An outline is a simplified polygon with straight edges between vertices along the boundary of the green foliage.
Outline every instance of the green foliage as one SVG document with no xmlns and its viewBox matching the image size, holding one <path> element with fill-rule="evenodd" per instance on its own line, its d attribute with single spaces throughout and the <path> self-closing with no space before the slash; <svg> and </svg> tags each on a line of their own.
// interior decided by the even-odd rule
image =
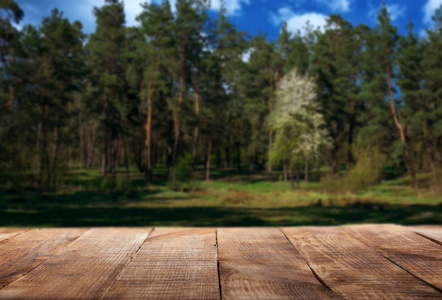
<svg viewBox="0 0 442 300">
<path fill-rule="evenodd" d="M 307 76 L 303 76 L 298 74 L 297 70 L 290 70 L 281 81 L 277 95 L 276 104 L 275 109 L 269 117 L 269 123 L 272 130 L 276 131 L 276 138 L 274 144 L 273 154 L 275 161 L 287 163 L 294 165 L 301 161 L 309 158 L 314 159 L 320 155 L 322 148 L 329 145 L 327 130 L 324 129 L 325 122 L 323 117 L 316 102 L 316 86 L 312 79 Z"/>
<path fill-rule="evenodd" d="M 65 187 L 61 178 L 71 168 L 101 169 L 102 175 L 111 174 L 90 187 L 100 191 L 125 190 L 124 184 L 117 181 L 119 167 L 128 177 L 142 171 L 145 175 L 144 185 L 170 179 L 176 184 L 192 185 L 191 169 L 200 169 L 203 161 L 208 181 L 216 164 L 215 175 L 223 168 L 243 172 L 246 163 L 252 171 L 284 165 L 299 170 L 303 167 L 331 168 L 335 174 L 346 167 L 353 172 L 349 189 L 356 190 L 376 182 L 377 174 L 365 173 L 364 167 L 371 169 L 364 155 L 353 149 L 358 141 L 384 155 L 401 174 L 405 171 L 432 172 L 434 187 L 438 184 L 442 167 L 442 51 L 442 9 L 437 10 L 424 39 L 413 33 L 412 24 L 408 26 L 409 34 L 401 35 L 392 23 L 386 4 L 379 13 L 377 25 L 373 28 L 362 24 L 355 27 L 340 15 L 330 15 L 323 32 L 307 26 L 306 35 L 290 33 L 285 22 L 277 39 L 271 42 L 265 34 L 250 36 L 230 21 L 223 7 L 214 19 L 207 0 L 178 0 L 174 9 L 168 1 L 149 1 L 141 6 L 137 27 L 126 27 L 123 1 L 107 0 L 94 10 L 97 26 L 87 41 L 80 22 L 70 22 L 56 8 L 37 26 L 28 25 L 19 30 L 12 26 L 23 18 L 23 12 L 15 0 L 2 0 L 0 4 L 0 152 L 0 171 L 12 178 L 0 184 L 7 188 L 28 186 L 53 191 Z M 164 173 L 152 176 L 153 167 L 164 164 Z"/>
<path fill-rule="evenodd" d="M 367 189 L 370 187 L 381 183 L 382 176 L 386 159 L 385 155 L 380 152 L 378 148 L 359 144 L 355 144 L 352 149 L 353 156 L 355 157 L 356 162 L 352 168 L 344 175 L 334 175 L 321 179 L 321 188 L 329 192 L 340 193 L 344 191 L 349 192 L 356 192 Z"/>
<path fill-rule="evenodd" d="M 442 217 L 441 197 L 433 195 L 425 191 L 415 191 L 409 188 L 409 178 L 401 177 L 395 180 L 389 180 L 366 191 L 351 195 L 343 193 L 330 194 L 322 192 L 317 183 L 301 184 L 301 189 L 291 192 L 288 183 L 276 181 L 278 174 L 269 174 L 265 172 L 243 172 L 221 171 L 217 174 L 222 177 L 223 181 L 197 182 L 198 189 L 177 191 L 161 184 L 148 187 L 143 185 L 143 174 L 131 177 L 130 184 L 132 188 L 125 193 L 119 191 L 73 190 L 63 190 L 63 192 L 42 194 L 36 191 L 0 193 L 0 226 L 39 227 L 80 227 L 103 226 L 287 226 L 375 223 L 420 224 L 441 224 Z M 69 174 L 72 179 L 94 180 L 101 175 L 96 171 L 78 171 Z M 418 179 L 431 180 L 431 174 L 423 174 Z M 155 173 L 162 171 L 156 168 Z M 133 187 L 138 187 L 134 192 Z"/>
<path fill-rule="evenodd" d="M 171 184 L 174 189 L 181 190 L 188 188 L 193 188 L 195 181 L 194 174 L 192 168 L 192 157 L 189 155 L 178 158 L 170 173 Z"/>
</svg>

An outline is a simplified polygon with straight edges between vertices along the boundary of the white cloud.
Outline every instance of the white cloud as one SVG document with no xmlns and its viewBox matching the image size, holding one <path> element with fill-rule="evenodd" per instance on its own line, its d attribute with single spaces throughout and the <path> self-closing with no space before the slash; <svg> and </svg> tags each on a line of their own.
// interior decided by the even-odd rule
<svg viewBox="0 0 442 300">
<path fill-rule="evenodd" d="M 125 11 L 126 17 L 126 25 L 129 26 L 134 26 L 138 24 L 139 23 L 135 20 L 137 16 L 141 13 L 142 9 L 141 4 L 151 1 L 141 0 L 124 0 Z"/>
<path fill-rule="evenodd" d="M 395 21 L 397 19 L 404 16 L 407 8 L 406 6 L 397 4 L 387 4 L 386 6 L 387 10 L 390 15 L 391 21 Z M 375 22 L 377 22 L 377 16 L 382 7 L 383 6 L 375 7 L 372 6 L 369 11 L 367 16 Z"/>
<path fill-rule="evenodd" d="M 251 0 L 224 0 L 224 4 L 226 11 L 228 15 L 236 15 L 240 13 L 243 4 L 249 4 Z M 221 6 L 221 0 L 211 0 L 210 3 L 210 9 L 214 11 L 219 11 Z M 173 12 L 177 11 L 176 10 L 175 8 L 176 2 L 176 0 L 169 0 Z M 164 0 L 154 0 L 154 2 L 159 3 L 160 3 Z M 140 2 L 144 2 L 146 1 L 142 1 Z"/>
<path fill-rule="evenodd" d="M 253 48 L 250 48 L 246 50 L 242 53 L 242 61 L 245 62 L 249 62 L 250 60 L 250 58 L 254 50 Z"/>
<path fill-rule="evenodd" d="M 350 9 L 350 0 L 314 0 L 317 2 L 321 4 L 327 5 L 332 11 L 348 12 Z"/>
<path fill-rule="evenodd" d="M 326 24 L 327 16 L 319 13 L 312 12 L 301 14 L 297 14 L 292 11 L 289 7 L 283 7 L 279 9 L 277 14 L 270 14 L 270 20 L 273 24 L 277 26 L 281 24 L 285 21 L 287 22 L 287 28 L 289 32 L 295 33 L 300 31 L 301 35 L 305 35 L 305 28 L 307 23 L 313 26 L 314 29 L 318 28 L 323 29 Z"/>
<path fill-rule="evenodd" d="M 406 8 L 407 7 L 396 4 L 391 4 L 393 5 L 387 5 L 387 9 L 390 14 L 391 20 L 393 21 L 405 15 Z"/>
<path fill-rule="evenodd" d="M 427 23 L 431 22 L 431 19 L 435 12 L 442 4 L 442 0 L 428 0 L 426 4 L 423 9 L 424 15 L 424 22 Z"/>
<path fill-rule="evenodd" d="M 227 14 L 232 15 L 238 14 L 241 9 L 243 3 L 244 4 L 249 4 L 251 0 L 225 0 L 224 3 Z M 212 0 L 211 3 L 211 9 L 214 10 L 219 10 L 221 5 L 221 1 L 219 0 Z"/>
</svg>

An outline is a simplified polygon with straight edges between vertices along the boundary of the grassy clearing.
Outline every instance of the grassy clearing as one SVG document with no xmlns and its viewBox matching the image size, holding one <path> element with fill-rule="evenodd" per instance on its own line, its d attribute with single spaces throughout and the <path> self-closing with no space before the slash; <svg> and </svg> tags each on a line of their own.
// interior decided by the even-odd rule
<svg viewBox="0 0 442 300">
<path fill-rule="evenodd" d="M 35 191 L 7 191 L 0 194 L 0 226 L 40 226 L 45 227 L 68 226 L 286 226 L 309 225 L 331 225 L 363 223 L 436 224 L 442 224 L 442 197 L 423 190 L 415 191 L 409 187 L 408 178 L 398 178 L 356 193 L 336 192 L 332 194 L 321 190 L 321 184 L 314 182 L 308 184 L 301 182 L 300 189 L 291 192 L 289 183 L 278 181 L 279 173 L 220 171 L 214 173 L 214 180 L 210 182 L 200 181 L 184 184 L 169 184 L 161 178 L 165 170 L 157 169 L 155 185 L 148 187 L 144 185 L 143 177 L 136 172 L 129 181 L 122 172 L 116 180 L 100 178 L 98 170 L 80 170 L 72 171 L 67 175 L 60 192 L 43 194 Z M 428 179 L 428 174 L 421 174 L 419 178 L 423 184 Z"/>
</svg>

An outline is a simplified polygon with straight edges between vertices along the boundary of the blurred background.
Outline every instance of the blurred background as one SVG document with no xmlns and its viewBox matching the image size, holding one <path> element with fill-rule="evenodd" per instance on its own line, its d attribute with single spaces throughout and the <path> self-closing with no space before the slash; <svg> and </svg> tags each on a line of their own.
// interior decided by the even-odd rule
<svg viewBox="0 0 442 300">
<path fill-rule="evenodd" d="M 442 1 L 384 3 L 357 1 L 274 2 L 182 0 L 141 2 L 137 1 L 26 1 L 0 0 L 0 226 L 265 226 L 332 225 L 358 223 L 442 224 L 442 50 Z"/>
</svg>

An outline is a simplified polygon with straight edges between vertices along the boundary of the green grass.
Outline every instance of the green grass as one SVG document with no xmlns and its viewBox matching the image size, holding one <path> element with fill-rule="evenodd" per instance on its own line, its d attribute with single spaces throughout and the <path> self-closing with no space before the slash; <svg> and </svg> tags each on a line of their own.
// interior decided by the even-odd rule
<svg viewBox="0 0 442 300">
<path fill-rule="evenodd" d="M 122 171 L 115 180 L 101 178 L 98 170 L 76 170 L 68 173 L 58 193 L 41 193 L 34 190 L 10 189 L 0 194 L 0 226 L 49 227 L 100 226 L 287 226 L 310 225 L 332 225 L 366 223 L 429 224 L 442 224 L 442 197 L 431 193 L 425 189 L 415 191 L 409 187 L 409 179 L 405 177 L 390 180 L 366 190 L 351 194 L 345 192 L 330 194 L 321 191 L 318 182 L 307 183 L 301 182 L 301 188 L 291 192 L 289 183 L 278 181 L 280 173 L 237 171 L 215 171 L 211 183 L 199 180 L 193 183 L 184 185 L 167 183 L 164 179 L 165 170 L 159 168 L 155 173 L 155 185 L 146 187 L 142 175 L 133 170 L 129 181 Z M 424 187 L 428 174 L 421 174 L 419 178 Z M 202 179 L 203 173 L 201 169 L 196 176 Z"/>
</svg>

